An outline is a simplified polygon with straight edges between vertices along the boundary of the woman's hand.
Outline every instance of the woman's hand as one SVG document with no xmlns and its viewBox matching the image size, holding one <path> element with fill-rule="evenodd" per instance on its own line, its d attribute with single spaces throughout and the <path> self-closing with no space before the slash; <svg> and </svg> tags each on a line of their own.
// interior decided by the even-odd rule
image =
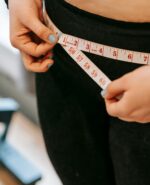
<svg viewBox="0 0 150 185">
<path fill-rule="evenodd" d="M 133 121 L 141 123 L 146 123 L 150 122 L 150 66 L 143 66 L 125 75 L 109 84 L 104 95 L 106 106 L 107 111 L 109 115 L 116 117 L 120 118 L 119 119 L 131 122 Z M 116 97 L 122 95 L 120 99 L 118 101 Z"/>
<path fill-rule="evenodd" d="M 35 72 L 43 72 L 47 71 L 49 66 L 53 65 L 52 54 L 52 49 L 56 43 L 57 41 L 57 36 L 48 28 L 43 24 L 42 19 L 42 1 L 40 0 L 9 0 L 10 18 L 10 38 L 12 45 L 20 50 L 21 52 L 25 67 L 29 70 Z"/>
</svg>

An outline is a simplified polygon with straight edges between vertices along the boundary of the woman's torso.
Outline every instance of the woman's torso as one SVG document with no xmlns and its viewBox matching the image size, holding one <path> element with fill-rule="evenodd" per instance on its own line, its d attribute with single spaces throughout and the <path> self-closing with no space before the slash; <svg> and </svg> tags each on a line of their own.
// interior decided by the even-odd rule
<svg viewBox="0 0 150 185">
<path fill-rule="evenodd" d="M 92 13 L 106 17 L 118 20 L 121 20 L 133 22 L 150 22 L 150 10 L 149 12 L 150 5 L 150 1 L 148 0 L 135 0 L 133 1 L 127 0 L 86 0 L 67 0 L 65 1 L 79 8 Z"/>
</svg>

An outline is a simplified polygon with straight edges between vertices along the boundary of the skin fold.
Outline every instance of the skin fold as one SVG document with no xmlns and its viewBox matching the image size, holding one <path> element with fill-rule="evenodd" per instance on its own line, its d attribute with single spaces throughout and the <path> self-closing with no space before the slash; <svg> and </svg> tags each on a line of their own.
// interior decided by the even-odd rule
<svg viewBox="0 0 150 185">
<path fill-rule="evenodd" d="M 95 14 L 118 20 L 128 21 L 135 22 L 149 22 L 150 20 L 150 11 L 149 13 L 150 1 L 148 0 L 133 0 L 135 1 L 127 0 L 85 0 L 64 0 L 67 2 L 79 8 Z"/>
</svg>

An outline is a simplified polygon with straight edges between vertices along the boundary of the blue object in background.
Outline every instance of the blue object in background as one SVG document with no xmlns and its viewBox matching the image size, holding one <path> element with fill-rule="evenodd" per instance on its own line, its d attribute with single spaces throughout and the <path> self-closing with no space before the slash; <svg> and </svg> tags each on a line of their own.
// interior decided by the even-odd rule
<svg viewBox="0 0 150 185">
<path fill-rule="evenodd" d="M 40 171 L 29 161 L 24 157 L 15 149 L 9 144 L 6 141 L 7 134 L 9 129 L 9 127 L 13 113 L 17 111 L 19 107 L 18 103 L 14 100 L 9 98 L 0 98 L 0 122 L 4 122 L 3 123 L 5 127 L 4 132 L 0 137 L 0 162 L 7 170 L 11 172 L 11 174 L 17 178 L 21 183 L 23 185 L 33 185 L 42 178 L 41 175 Z"/>
<path fill-rule="evenodd" d="M 39 170 L 31 163 L 16 150 L 9 144 L 5 141 L 0 144 L 0 161 L 4 167 L 10 171 L 12 175 L 18 179 L 21 183 L 21 184 L 26 185 L 33 185 L 38 181 L 41 179 L 41 174 Z"/>
</svg>

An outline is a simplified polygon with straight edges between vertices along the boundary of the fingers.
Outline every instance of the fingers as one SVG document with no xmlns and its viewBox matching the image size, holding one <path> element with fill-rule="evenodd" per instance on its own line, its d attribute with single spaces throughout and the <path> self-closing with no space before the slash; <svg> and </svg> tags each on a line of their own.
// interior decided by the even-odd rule
<svg viewBox="0 0 150 185">
<path fill-rule="evenodd" d="M 150 121 L 150 115 L 148 111 L 147 113 L 144 109 L 140 110 L 142 109 L 138 109 L 136 110 L 135 110 L 131 113 L 125 116 L 122 116 L 118 117 L 119 119 L 130 122 L 136 122 L 146 124 L 144 123 L 149 123 Z"/>
<path fill-rule="evenodd" d="M 48 70 L 48 66 L 52 64 L 53 60 L 46 54 L 50 51 L 51 51 L 54 46 L 57 42 L 58 39 L 55 33 L 46 26 L 43 24 L 42 20 L 40 20 L 42 15 L 41 15 L 40 11 L 42 10 L 42 1 L 37 0 L 39 1 L 21 0 L 23 1 L 13 1 L 15 2 L 10 1 L 10 38 L 12 45 L 21 51 L 21 52 L 25 67 L 29 70 L 35 72 L 44 72 Z M 23 10 L 17 7 L 22 7 L 23 4 L 24 6 Z M 43 59 L 43 56 L 47 56 L 45 57 Z"/>
<path fill-rule="evenodd" d="M 53 65 L 54 61 L 50 58 L 52 58 L 52 52 L 48 54 L 43 58 L 35 58 L 23 52 L 21 52 L 24 65 L 27 70 L 34 72 L 46 72 L 49 68 L 49 67 Z"/>
<path fill-rule="evenodd" d="M 105 90 L 101 93 L 105 100 L 106 108 L 109 115 L 116 117 L 125 116 L 125 114 L 127 114 L 129 109 L 128 106 L 128 102 L 124 101 L 126 100 L 127 88 L 125 84 L 127 83 L 126 81 L 126 77 L 124 76 L 120 78 L 111 82 Z"/>
<path fill-rule="evenodd" d="M 118 117 L 120 120 L 128 122 L 134 122 L 136 121 L 131 118 L 122 117 Z"/>
<path fill-rule="evenodd" d="M 107 99 L 109 99 L 116 98 L 116 97 L 121 95 L 126 89 L 125 83 L 126 84 L 124 77 L 122 77 L 118 79 L 113 81 L 109 84 L 107 88 L 103 94 L 103 96 Z"/>
<path fill-rule="evenodd" d="M 18 45 L 16 47 L 20 50 L 24 52 L 29 55 L 36 57 L 40 57 L 40 56 L 45 54 L 53 48 L 53 45 L 51 45 L 45 42 L 42 42 L 38 44 L 39 43 L 34 42 L 29 38 L 25 35 L 23 35 L 21 39 L 20 40 L 19 42 L 18 40 Z"/>
<path fill-rule="evenodd" d="M 144 117 L 144 118 L 128 117 L 118 117 L 119 119 L 124 121 L 131 122 L 135 122 L 144 124 L 149 123 L 149 116 L 148 119 Z"/>
<path fill-rule="evenodd" d="M 55 44 L 56 44 L 58 39 L 56 35 L 48 28 L 42 23 L 38 17 L 33 16 L 31 20 L 26 23 L 22 23 L 17 20 L 13 20 L 10 26 L 11 30 L 10 33 L 10 39 L 13 46 L 24 52 L 29 55 L 36 57 L 43 55 L 53 48 Z"/>
<path fill-rule="evenodd" d="M 34 17 L 34 21 L 27 24 L 29 29 L 33 32 L 42 40 L 52 45 L 55 45 L 58 40 L 58 39 L 57 35 L 53 32 L 40 21 L 38 17 Z"/>
<path fill-rule="evenodd" d="M 123 114 L 123 111 L 121 106 L 123 105 L 121 104 L 120 103 L 120 99 L 118 102 L 118 100 L 114 98 L 115 99 L 108 99 L 106 100 L 105 98 L 106 109 L 109 115 L 116 117 L 117 117 Z"/>
<path fill-rule="evenodd" d="M 49 37 L 49 39 L 51 40 L 51 44 L 50 41 L 45 41 L 46 39 L 45 37 L 45 40 L 41 40 L 43 36 L 39 35 L 42 34 L 36 30 L 36 35 L 37 34 L 40 34 L 38 35 L 42 37 L 40 38 L 34 34 L 35 33 L 30 30 L 27 28 L 22 28 L 22 26 L 18 27 L 18 29 L 19 31 L 15 33 L 16 32 L 12 32 L 11 37 L 11 42 L 13 46 L 24 52 L 29 55 L 31 55 L 35 57 L 39 57 L 39 56 L 43 55 L 53 48 L 57 41 L 53 35 L 52 33 Z M 49 33 L 51 33 L 50 30 Z"/>
</svg>

